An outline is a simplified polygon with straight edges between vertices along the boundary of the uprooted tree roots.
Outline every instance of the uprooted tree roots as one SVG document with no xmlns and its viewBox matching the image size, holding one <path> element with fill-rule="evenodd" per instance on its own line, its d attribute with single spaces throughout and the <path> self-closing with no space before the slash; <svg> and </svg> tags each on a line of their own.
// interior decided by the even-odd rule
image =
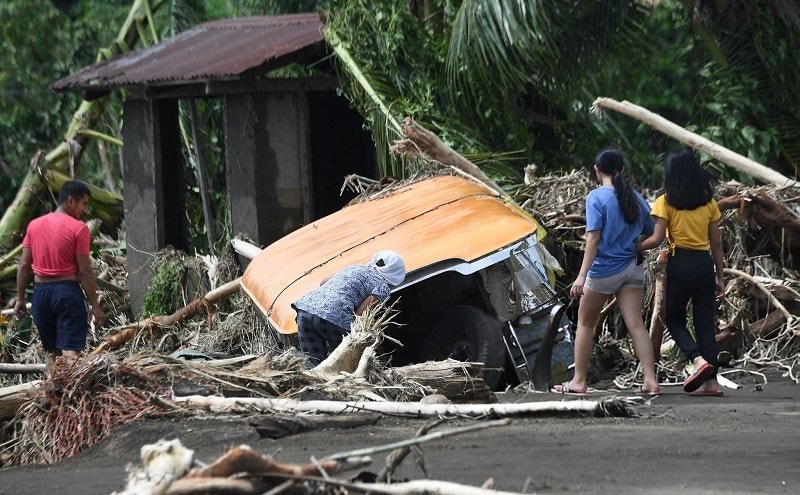
<svg viewBox="0 0 800 495">
<path fill-rule="evenodd" d="M 68 362 L 61 357 L 52 369 L 49 379 L 42 383 L 39 396 L 18 410 L 18 433 L 13 451 L 12 462 L 21 463 L 52 463 L 74 455 L 103 439 L 118 425 L 141 418 L 159 414 L 164 410 L 151 399 L 167 392 L 163 386 L 135 367 L 117 360 L 113 355 L 105 354 L 91 359 Z"/>
</svg>

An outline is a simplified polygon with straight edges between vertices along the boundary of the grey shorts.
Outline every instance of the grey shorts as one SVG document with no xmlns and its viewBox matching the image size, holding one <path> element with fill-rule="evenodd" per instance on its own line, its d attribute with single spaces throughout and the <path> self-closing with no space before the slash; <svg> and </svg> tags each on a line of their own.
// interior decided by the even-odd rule
<svg viewBox="0 0 800 495">
<path fill-rule="evenodd" d="M 644 263 L 637 265 L 635 258 L 625 269 L 618 273 L 608 277 L 596 278 L 587 277 L 585 286 L 595 292 L 605 294 L 615 294 L 623 287 L 643 287 L 644 281 Z"/>
</svg>

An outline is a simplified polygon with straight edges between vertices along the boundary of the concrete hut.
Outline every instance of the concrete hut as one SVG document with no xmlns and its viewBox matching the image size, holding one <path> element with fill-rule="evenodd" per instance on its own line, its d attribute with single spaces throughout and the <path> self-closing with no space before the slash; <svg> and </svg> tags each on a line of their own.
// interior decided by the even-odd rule
<svg viewBox="0 0 800 495">
<path fill-rule="evenodd" d="M 53 84 L 58 91 L 81 91 L 88 100 L 122 88 L 128 89 L 123 108 L 123 174 L 129 286 L 133 310 L 138 312 L 150 282 L 149 255 L 169 245 L 179 249 L 188 247 L 185 220 L 184 169 L 186 165 L 181 148 L 178 100 L 221 97 L 224 109 L 224 142 L 229 220 L 232 233 L 244 233 L 264 246 L 308 222 L 340 208 L 344 202 L 337 192 L 345 174 L 376 175 L 375 150 L 369 135 L 363 131 L 363 120 L 336 91 L 336 77 L 270 78 L 269 72 L 294 62 L 309 64 L 324 60 L 328 50 L 322 33 L 323 25 L 316 13 L 233 19 L 204 23 L 153 46 L 87 67 Z"/>
</svg>

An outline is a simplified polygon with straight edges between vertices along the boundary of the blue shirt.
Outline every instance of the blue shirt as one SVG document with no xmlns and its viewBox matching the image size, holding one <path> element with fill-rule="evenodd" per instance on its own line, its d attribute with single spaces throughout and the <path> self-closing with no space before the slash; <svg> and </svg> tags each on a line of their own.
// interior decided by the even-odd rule
<svg viewBox="0 0 800 495">
<path fill-rule="evenodd" d="M 600 278 L 615 275 L 625 269 L 631 261 L 635 259 L 637 254 L 636 243 L 640 235 L 649 235 L 653 232 L 654 222 L 650 215 L 650 207 L 638 192 L 634 192 L 640 208 L 639 218 L 632 224 L 626 223 L 621 210 L 613 187 L 602 186 L 590 192 L 586 200 L 586 232 L 601 230 L 600 241 L 595 259 L 590 268 L 588 276 L 592 278 Z"/>
<path fill-rule="evenodd" d="M 337 272 L 323 284 L 303 296 L 291 305 L 294 309 L 308 312 L 349 331 L 350 326 L 354 319 L 356 310 L 368 296 L 373 295 L 383 302 L 390 296 L 390 286 L 372 265 L 350 265 Z"/>
</svg>

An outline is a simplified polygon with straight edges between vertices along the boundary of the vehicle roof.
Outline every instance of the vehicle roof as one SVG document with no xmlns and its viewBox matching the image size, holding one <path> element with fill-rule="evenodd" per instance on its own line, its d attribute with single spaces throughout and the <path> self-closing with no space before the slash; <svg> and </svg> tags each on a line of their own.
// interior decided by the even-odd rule
<svg viewBox="0 0 800 495">
<path fill-rule="evenodd" d="M 385 196 L 349 206 L 296 230 L 268 246 L 250 262 L 242 278 L 243 289 L 279 332 L 286 334 L 296 333 L 295 311 L 291 307 L 292 302 L 319 285 L 321 281 L 348 265 L 368 263 L 375 252 L 388 249 L 398 252 L 404 259 L 408 275 L 444 261 L 473 262 L 535 232 L 538 226 L 535 220 L 515 204 L 484 185 L 461 176 L 438 176 L 411 183 Z"/>
</svg>

